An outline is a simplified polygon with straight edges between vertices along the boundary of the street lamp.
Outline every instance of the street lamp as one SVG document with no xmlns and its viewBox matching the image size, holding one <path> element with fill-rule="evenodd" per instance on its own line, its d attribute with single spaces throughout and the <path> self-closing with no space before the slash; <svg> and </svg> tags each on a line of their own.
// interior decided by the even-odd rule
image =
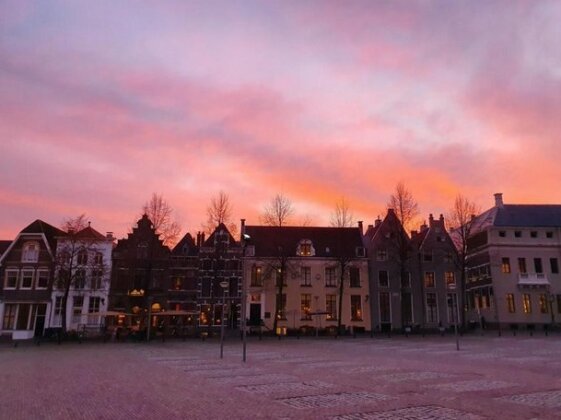
<svg viewBox="0 0 561 420">
<path fill-rule="evenodd" d="M 147 298 L 148 308 L 148 315 L 147 334 L 147 338 L 146 336 L 148 343 L 150 340 L 150 332 L 151 326 L 152 308 L 153 298 L 154 297 L 150 296 Z"/>
<path fill-rule="evenodd" d="M 241 227 L 242 225 L 241 233 L 242 251 L 241 262 L 242 280 L 242 284 L 241 319 L 242 334 L 243 350 L 242 360 L 246 363 L 246 344 L 247 340 L 246 333 L 247 324 L 246 321 L 247 289 L 247 285 L 245 273 L 245 254 L 246 242 L 250 240 L 250 236 L 245 233 L 245 219 L 241 219 Z"/>
<path fill-rule="evenodd" d="M 221 360 L 223 358 L 223 354 L 224 332 L 224 317 L 225 299 L 226 291 L 229 285 L 230 284 L 226 281 L 222 281 L 221 283 L 220 281 L 220 286 L 223 290 L 222 302 L 221 323 L 221 334 L 220 355 Z"/>
</svg>

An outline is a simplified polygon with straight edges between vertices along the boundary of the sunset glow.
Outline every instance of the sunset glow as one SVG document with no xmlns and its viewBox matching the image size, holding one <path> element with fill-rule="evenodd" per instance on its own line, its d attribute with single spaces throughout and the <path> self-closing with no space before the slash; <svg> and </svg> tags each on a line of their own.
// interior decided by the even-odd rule
<svg viewBox="0 0 561 420">
<path fill-rule="evenodd" d="M 561 203 L 561 1 L 391 1 L 296 1 L 276 2 L 240 1 L 170 2 L 94 1 L 0 1 L 0 239 L 12 239 L 24 226 L 39 218 L 58 226 L 63 219 L 86 213 L 96 229 L 123 237 L 153 191 L 162 194 L 175 209 L 184 231 L 200 231 L 211 197 L 223 189 L 231 198 L 235 216 L 256 225 L 264 205 L 279 191 L 295 202 L 294 224 L 309 216 L 315 225 L 326 225 L 337 200 L 345 196 L 356 218 L 371 223 L 380 214 L 397 182 L 402 180 L 417 198 L 423 215 L 446 213 L 459 191 L 485 208 L 493 206 L 492 193 L 503 192 L 506 203 Z"/>
</svg>

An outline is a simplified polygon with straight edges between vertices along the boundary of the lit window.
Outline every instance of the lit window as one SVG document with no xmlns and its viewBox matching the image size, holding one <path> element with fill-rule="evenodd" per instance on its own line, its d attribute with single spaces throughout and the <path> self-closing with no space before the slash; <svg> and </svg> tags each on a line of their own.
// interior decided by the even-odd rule
<svg viewBox="0 0 561 420">
<path fill-rule="evenodd" d="M 501 271 L 506 274 L 511 273 L 510 259 L 505 257 L 506 258 L 502 258 Z"/>
<path fill-rule="evenodd" d="M 434 288 L 435 286 L 435 273 L 433 272 L 425 272 L 424 280 L 424 284 L 426 288 Z"/>
<path fill-rule="evenodd" d="M 255 287 L 260 286 L 262 286 L 263 282 L 262 273 L 262 267 L 253 265 L 255 266 L 252 266 L 251 277 L 251 286 Z"/>
<path fill-rule="evenodd" d="M 445 283 L 447 287 L 449 287 L 456 284 L 454 272 L 445 272 Z"/>
<path fill-rule="evenodd" d="M 539 297 L 539 301 L 540 311 L 542 314 L 546 314 L 549 313 L 548 307 L 548 303 L 547 298 L 545 294 L 540 294 Z"/>
<path fill-rule="evenodd" d="M 506 296 L 508 311 L 510 313 L 516 313 L 514 296 L 512 293 L 510 293 L 506 295 Z"/>
<path fill-rule="evenodd" d="M 361 303 L 361 295 L 351 295 L 351 320 L 356 321 L 362 321 L 363 317 Z"/>
<path fill-rule="evenodd" d="M 312 318 L 310 314 L 311 308 L 311 294 L 301 294 L 301 319 L 304 320 L 311 320 Z"/>
<path fill-rule="evenodd" d="M 296 254 L 299 256 L 311 256 L 315 255 L 315 251 L 310 240 L 301 240 L 299 244 L 298 245 Z"/>
<path fill-rule="evenodd" d="M 523 310 L 525 314 L 529 314 L 532 312 L 531 303 L 531 298 L 530 294 L 523 294 Z"/>
<path fill-rule="evenodd" d="M 525 258 L 518 258 L 519 273 L 523 274 L 527 273 L 526 261 Z"/>
<path fill-rule="evenodd" d="M 336 320 L 337 316 L 336 295 L 332 294 L 327 294 L 326 297 L 326 310 L 327 314 L 326 319 L 329 320 Z"/>
</svg>

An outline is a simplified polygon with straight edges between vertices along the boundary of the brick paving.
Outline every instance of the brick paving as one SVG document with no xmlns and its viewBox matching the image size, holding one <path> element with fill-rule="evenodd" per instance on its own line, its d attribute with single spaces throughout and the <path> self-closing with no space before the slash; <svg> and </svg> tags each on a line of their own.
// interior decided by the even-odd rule
<svg viewBox="0 0 561 420">
<path fill-rule="evenodd" d="M 75 343 L 10 346 L 4 343 L 0 347 L 0 419 L 280 419 L 561 419 L 561 336 L 535 337 L 466 336 L 461 339 L 461 351 L 455 351 L 455 343 L 452 337 L 330 338 L 248 340 L 246 364 L 241 361 L 241 342 L 230 337 L 225 344 L 224 360 L 219 358 L 219 343 L 217 339 L 141 343 Z"/>
</svg>

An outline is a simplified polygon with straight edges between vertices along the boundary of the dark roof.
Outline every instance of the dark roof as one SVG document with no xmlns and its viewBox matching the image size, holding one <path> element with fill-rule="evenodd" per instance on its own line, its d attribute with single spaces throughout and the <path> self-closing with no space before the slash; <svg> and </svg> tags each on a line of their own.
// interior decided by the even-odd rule
<svg viewBox="0 0 561 420">
<path fill-rule="evenodd" d="M 217 233 L 221 231 L 225 231 L 229 237 L 229 242 L 230 244 L 234 244 L 237 242 L 233 236 L 231 234 L 229 230 L 224 223 L 220 223 L 206 240 L 203 245 L 203 246 L 208 247 L 213 247 L 215 243 L 215 237 Z"/>
<path fill-rule="evenodd" d="M 422 245 L 430 229 L 426 228 L 411 237 L 411 243 L 415 248 L 419 249 Z"/>
<path fill-rule="evenodd" d="M 0 256 L 6 251 L 12 242 L 11 240 L 0 240 Z"/>
<path fill-rule="evenodd" d="M 61 236 L 65 236 L 67 234 L 65 232 L 39 219 L 37 219 L 25 228 L 20 232 L 21 234 L 25 233 L 30 234 L 39 233 L 43 233 L 47 239 L 49 245 L 53 251 L 56 247 L 56 238 Z"/>
<path fill-rule="evenodd" d="M 245 226 L 245 233 L 251 237 L 246 244 L 255 246 L 255 256 L 260 257 L 273 257 L 279 254 L 279 247 L 282 247 L 287 256 L 296 256 L 297 247 L 301 240 L 310 240 L 315 251 L 315 257 L 338 257 L 345 256 L 354 257 L 356 254 L 356 247 L 362 247 L 363 245 L 359 227 L 346 228 L 326 227 L 295 227 L 291 226 L 283 227 L 259 226 Z"/>
<path fill-rule="evenodd" d="M 172 254 L 178 256 L 191 256 L 197 254 L 197 248 L 194 240 L 190 233 L 187 233 L 175 246 L 172 251 Z"/>
<path fill-rule="evenodd" d="M 494 220 L 494 226 L 517 227 L 561 227 L 561 205 L 505 205 L 498 206 Z"/>
</svg>

